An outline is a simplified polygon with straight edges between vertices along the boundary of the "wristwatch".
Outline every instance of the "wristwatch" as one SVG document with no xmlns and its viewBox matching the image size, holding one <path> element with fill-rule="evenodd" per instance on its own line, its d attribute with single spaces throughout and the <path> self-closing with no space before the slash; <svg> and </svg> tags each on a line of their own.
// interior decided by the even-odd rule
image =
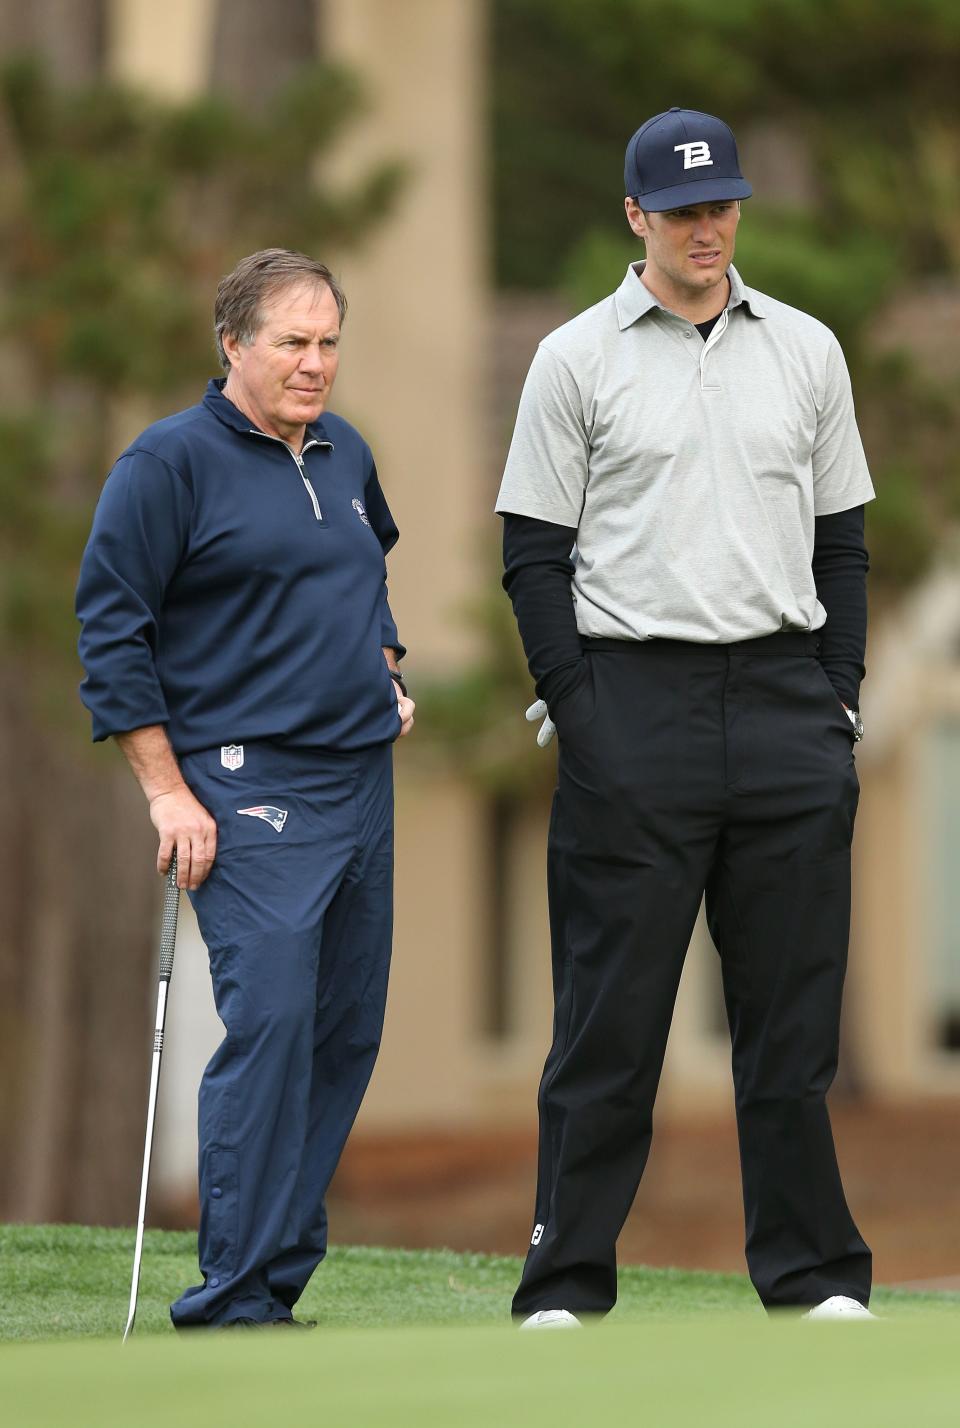
<svg viewBox="0 0 960 1428">
<path fill-rule="evenodd" d="M 396 683 L 404 697 L 409 697 L 407 687 L 399 670 L 389 669 L 390 678 Z"/>
<path fill-rule="evenodd" d="M 854 710 L 844 705 L 845 710 L 850 720 L 853 727 L 854 741 L 858 742 L 862 740 L 864 732 L 864 726 L 858 710 Z"/>
</svg>

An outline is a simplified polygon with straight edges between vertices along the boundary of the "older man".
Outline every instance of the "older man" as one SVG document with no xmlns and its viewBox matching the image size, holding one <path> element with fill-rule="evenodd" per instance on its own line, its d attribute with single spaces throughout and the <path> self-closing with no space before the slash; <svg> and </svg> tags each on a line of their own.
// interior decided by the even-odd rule
<svg viewBox="0 0 960 1428">
<path fill-rule="evenodd" d="M 325 412 L 337 372 L 345 298 L 326 266 L 302 254 L 272 248 L 245 258 L 219 285 L 215 308 L 216 340 L 226 379 L 211 382 L 200 404 L 150 426 L 122 453 L 103 488 L 77 590 L 84 701 L 92 713 L 94 738 L 116 737 L 143 789 L 159 837 L 158 870 L 165 873 L 176 850 L 179 886 L 188 888 L 209 953 L 216 1005 L 227 1034 L 205 1071 L 199 1096 L 200 1260 L 203 1283 L 187 1290 L 171 1308 L 175 1326 L 295 1325 L 291 1311 L 326 1249 L 325 1193 L 371 1074 L 382 1028 L 392 933 L 393 806 L 391 744 L 413 726 L 413 708 L 397 666 L 404 652 L 388 605 L 384 558 L 398 538 L 368 445 L 350 424 Z"/>
<path fill-rule="evenodd" d="M 867 1318 L 872 1260 L 844 1201 L 825 1101 L 836 1067 L 850 905 L 850 848 L 858 796 L 854 758 L 866 625 L 863 505 L 873 497 L 840 346 L 820 322 L 746 286 L 732 265 L 741 200 L 750 196 L 730 129 L 714 116 L 677 108 L 649 119 L 629 140 L 625 166 L 627 222 L 646 247 L 646 260 L 630 266 L 616 292 L 544 339 L 529 372 L 497 507 L 504 517 L 505 576 L 532 671 L 560 734 L 559 779 L 549 838 L 549 882 L 556 1004 L 555 1035 L 540 1090 L 540 1163 L 534 1229 L 514 1309 L 531 1329 L 573 1326 L 579 1312 L 606 1312 L 617 1298 L 615 1242 L 637 1190 L 650 1146 L 653 1107 L 683 962 L 702 896 L 720 959 L 731 1035 L 751 1277 L 763 1303 L 828 1317 Z"/>
</svg>

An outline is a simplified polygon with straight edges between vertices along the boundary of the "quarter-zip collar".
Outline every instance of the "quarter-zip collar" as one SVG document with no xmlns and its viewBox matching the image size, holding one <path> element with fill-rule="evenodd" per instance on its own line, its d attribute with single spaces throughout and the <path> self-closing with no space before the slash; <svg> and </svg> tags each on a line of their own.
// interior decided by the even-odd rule
<svg viewBox="0 0 960 1428">
<path fill-rule="evenodd" d="M 308 450 L 315 447 L 323 448 L 332 452 L 335 446 L 327 437 L 320 421 L 305 426 L 305 439 L 299 454 L 287 442 L 252 425 L 250 419 L 223 394 L 225 379 L 211 379 L 202 402 L 221 422 L 245 436 L 251 436 L 276 443 L 287 451 L 295 463 L 301 480 L 308 496 L 317 522 L 322 522 L 323 518 L 316 492 L 307 472 L 303 458 Z"/>
<path fill-rule="evenodd" d="M 260 439 L 273 442 L 283 447 L 292 458 L 295 463 L 304 487 L 310 499 L 317 522 L 323 519 L 317 496 L 306 469 L 304 458 L 306 452 L 315 447 L 333 450 L 332 442 L 324 442 L 312 437 L 304 442 L 299 453 L 294 450 L 292 446 L 281 438 L 264 432 L 254 427 L 248 427 L 245 432 Z"/>
<path fill-rule="evenodd" d="M 620 286 L 614 295 L 619 329 L 623 331 L 652 311 L 668 311 L 642 281 L 641 276 L 646 265 L 644 260 L 630 265 Z M 727 272 L 730 283 L 730 292 L 726 308 L 728 312 L 740 306 L 753 317 L 761 318 L 765 316 L 762 299 L 753 290 L 746 287 L 734 266 L 730 265 Z"/>
<path fill-rule="evenodd" d="M 253 434 L 263 436 L 269 435 L 252 426 L 250 418 L 243 413 L 223 394 L 226 378 L 210 379 L 202 402 L 222 423 L 244 435 Z M 327 436 L 322 420 L 318 420 L 305 426 L 304 451 L 308 445 L 321 446 L 333 451 L 334 446 Z M 274 438 L 280 442 L 283 438 Z M 287 443 L 283 443 L 292 451 Z"/>
</svg>

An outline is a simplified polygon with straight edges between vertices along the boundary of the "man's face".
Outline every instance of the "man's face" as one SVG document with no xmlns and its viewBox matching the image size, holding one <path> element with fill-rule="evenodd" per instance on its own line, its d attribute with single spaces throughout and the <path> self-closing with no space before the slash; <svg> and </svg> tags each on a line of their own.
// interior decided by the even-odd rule
<svg viewBox="0 0 960 1428">
<path fill-rule="evenodd" d="M 677 289 L 691 294 L 700 293 L 722 282 L 734 255 L 736 230 L 739 220 L 739 204 L 734 200 L 698 204 L 658 213 L 644 214 L 634 199 L 626 199 L 627 219 L 634 232 L 645 241 L 648 269 L 653 277 L 659 276 Z"/>
<path fill-rule="evenodd" d="M 227 381 L 227 393 L 266 433 L 288 440 L 302 438 L 304 426 L 316 420 L 326 407 L 336 375 L 339 358 L 340 325 L 336 299 L 325 283 L 304 282 L 285 286 L 264 301 L 261 310 L 262 324 L 253 342 L 247 345 L 225 334 L 223 344 L 231 365 Z"/>
</svg>

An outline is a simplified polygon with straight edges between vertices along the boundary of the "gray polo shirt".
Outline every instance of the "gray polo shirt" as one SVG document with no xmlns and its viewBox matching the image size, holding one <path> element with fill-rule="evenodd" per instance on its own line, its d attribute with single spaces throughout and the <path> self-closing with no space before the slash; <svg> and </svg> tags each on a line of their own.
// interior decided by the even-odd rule
<svg viewBox="0 0 960 1428">
<path fill-rule="evenodd" d="M 692 323 L 665 310 L 640 279 L 643 263 L 630 266 L 618 291 L 544 338 L 526 379 L 496 509 L 576 528 L 578 557 L 573 585 L 578 627 L 582 635 L 628 639 L 669 638 L 698 642 L 726 642 L 759 637 L 781 629 L 814 630 L 826 621 L 811 575 L 815 517 L 863 504 L 874 494 L 855 420 L 849 377 L 839 344 L 829 329 L 810 316 L 746 287 L 732 266 L 730 300 L 706 343 Z"/>
</svg>

